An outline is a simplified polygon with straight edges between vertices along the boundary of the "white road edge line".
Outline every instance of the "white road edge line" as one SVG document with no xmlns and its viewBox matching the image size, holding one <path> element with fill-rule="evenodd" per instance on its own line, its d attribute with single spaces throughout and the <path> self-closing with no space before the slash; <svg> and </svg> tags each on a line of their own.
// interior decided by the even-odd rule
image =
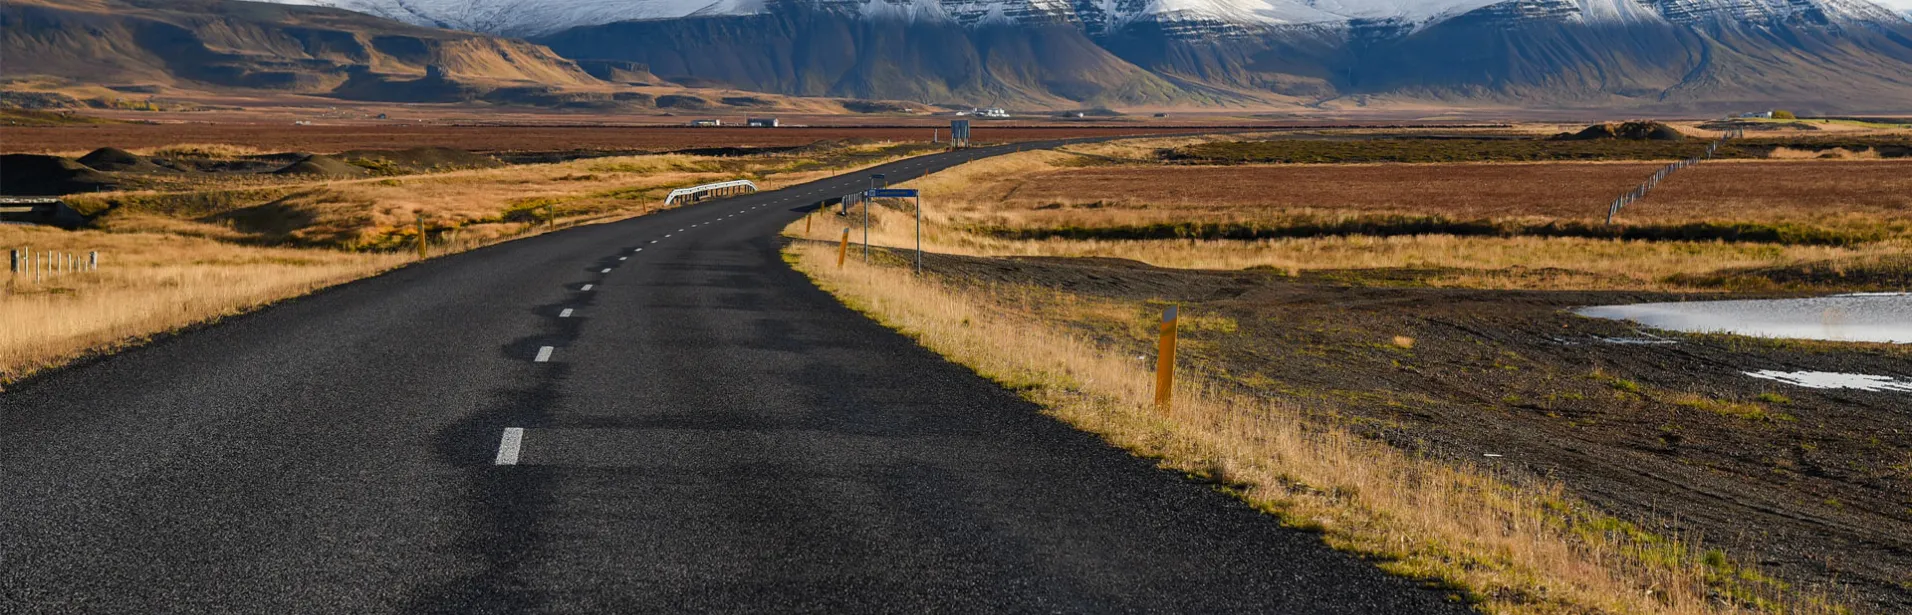
<svg viewBox="0 0 1912 615">
<path fill-rule="evenodd" d="M 575 309 L 567 308 L 561 311 L 558 318 L 568 318 L 572 316 Z"/>
<path fill-rule="evenodd" d="M 517 465 L 522 444 L 524 432 L 523 428 L 512 427 L 504 429 L 494 463 L 496 465 Z"/>
<path fill-rule="evenodd" d="M 534 362 L 542 363 L 549 361 L 554 351 L 554 347 L 550 346 L 542 346 L 534 359 Z"/>
</svg>

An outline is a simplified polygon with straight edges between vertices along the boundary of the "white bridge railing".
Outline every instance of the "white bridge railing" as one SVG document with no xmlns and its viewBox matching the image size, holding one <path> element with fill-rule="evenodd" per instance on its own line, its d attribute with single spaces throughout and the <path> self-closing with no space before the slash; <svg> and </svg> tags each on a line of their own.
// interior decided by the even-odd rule
<svg viewBox="0 0 1912 615">
<path fill-rule="evenodd" d="M 720 182 L 673 190 L 668 195 L 665 201 L 666 206 L 674 204 L 677 199 L 688 197 L 695 201 L 711 195 L 721 196 L 740 193 L 746 189 L 750 192 L 758 191 L 757 186 L 749 180 L 731 180 L 733 181 Z"/>
</svg>

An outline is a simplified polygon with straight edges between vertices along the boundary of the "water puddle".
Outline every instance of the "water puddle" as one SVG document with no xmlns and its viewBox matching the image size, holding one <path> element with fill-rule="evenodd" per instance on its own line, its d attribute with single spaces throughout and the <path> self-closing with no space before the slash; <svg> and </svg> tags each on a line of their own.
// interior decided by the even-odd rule
<svg viewBox="0 0 1912 615">
<path fill-rule="evenodd" d="M 1772 370 L 1763 370 L 1756 372 L 1743 372 L 1748 376 L 1781 382 L 1798 386 L 1817 389 L 1853 389 L 1876 392 L 1905 392 L 1912 393 L 1912 381 L 1900 380 L 1887 376 L 1830 372 L 1805 371 L 1787 372 Z"/>
<path fill-rule="evenodd" d="M 1575 313 L 1588 317 L 1633 321 L 1652 328 L 1698 333 L 1726 333 L 1759 337 L 1912 344 L 1912 293 L 1861 293 L 1798 299 L 1705 301 L 1589 307 L 1577 309 Z"/>
</svg>

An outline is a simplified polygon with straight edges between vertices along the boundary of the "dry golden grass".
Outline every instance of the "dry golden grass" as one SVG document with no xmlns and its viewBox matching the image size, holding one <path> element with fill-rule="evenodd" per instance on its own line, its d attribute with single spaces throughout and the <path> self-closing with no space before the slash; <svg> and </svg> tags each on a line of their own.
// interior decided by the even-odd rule
<svg viewBox="0 0 1912 615">
<path fill-rule="evenodd" d="M 46 278 L 35 284 L 31 275 L 11 275 L 0 301 L 0 379 L 0 385 L 92 352 L 136 342 L 150 335 L 216 319 L 319 288 L 378 273 L 411 260 L 403 254 L 375 254 L 235 246 L 205 239 L 164 235 L 52 230 L 32 227 L 0 226 L 0 248 L 74 253 L 101 252 L 99 271 Z"/>
<path fill-rule="evenodd" d="M 1467 592 L 1489 613 L 1735 613 L 1760 600 L 1768 610 L 1801 613 L 1839 612 L 1815 597 L 1794 596 L 1754 571 L 1702 555 L 1698 546 L 1643 532 L 1638 527 L 1597 513 L 1548 482 L 1515 482 L 1473 466 L 1417 457 L 1353 435 L 1341 426 L 1304 419 L 1293 409 L 1212 386 L 1196 366 L 1183 366 L 1174 412 L 1165 416 L 1152 409 L 1153 373 L 1147 366 L 1048 324 L 1027 310 L 1029 289 L 961 290 L 911 276 L 904 268 L 852 264 L 838 268 L 833 245 L 799 242 L 789 248 L 792 263 L 845 302 L 953 360 L 1021 391 L 1059 418 L 1142 455 L 1160 458 L 1165 466 L 1209 478 L 1291 525 L 1319 529 L 1330 546 L 1371 556 L 1392 573 L 1436 581 Z"/>
</svg>

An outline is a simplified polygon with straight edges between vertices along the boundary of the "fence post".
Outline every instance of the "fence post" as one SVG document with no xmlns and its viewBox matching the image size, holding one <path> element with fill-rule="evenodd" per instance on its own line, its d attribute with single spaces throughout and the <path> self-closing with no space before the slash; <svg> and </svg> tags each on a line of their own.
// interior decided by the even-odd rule
<svg viewBox="0 0 1912 615">
<path fill-rule="evenodd" d="M 1171 305 L 1165 309 L 1160 326 L 1160 339 L 1158 345 L 1155 403 L 1160 412 L 1167 414 L 1171 411 L 1177 329 L 1178 306 Z"/>
<path fill-rule="evenodd" d="M 89 270 L 97 271 L 99 260 L 99 251 L 89 251 Z"/>
<path fill-rule="evenodd" d="M 23 265 L 21 250 L 13 248 L 10 252 L 10 273 L 19 273 Z"/>
</svg>

